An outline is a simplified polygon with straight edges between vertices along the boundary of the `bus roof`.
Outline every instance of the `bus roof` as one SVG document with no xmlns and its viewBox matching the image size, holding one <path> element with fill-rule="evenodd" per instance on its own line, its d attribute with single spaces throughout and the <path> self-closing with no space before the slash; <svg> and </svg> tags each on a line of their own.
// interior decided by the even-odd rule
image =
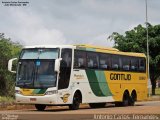
<svg viewBox="0 0 160 120">
<path fill-rule="evenodd" d="M 35 45 L 33 46 L 25 46 L 24 49 L 37 48 L 77 48 L 75 46 L 71 45 Z"/>
<path fill-rule="evenodd" d="M 115 48 L 111 48 L 107 47 L 97 46 L 85 44 L 82 44 L 78 45 L 74 45 L 78 48 L 86 48 L 97 49 L 102 50 L 115 51 L 119 51 L 119 50 Z"/>
<path fill-rule="evenodd" d="M 122 55 L 132 56 L 141 57 L 146 57 L 144 53 L 140 53 L 130 52 L 125 52 L 119 51 L 119 50 L 115 48 L 111 48 L 99 46 L 96 46 L 83 44 L 81 45 L 75 45 L 77 49 L 79 49 L 89 51 L 93 51 L 105 53 L 108 53 Z"/>
<path fill-rule="evenodd" d="M 119 51 L 119 50 L 115 48 L 111 48 L 107 47 L 97 46 L 85 44 L 79 44 L 77 45 L 39 45 L 29 46 L 25 46 L 24 49 L 37 48 L 73 48 L 82 50 L 91 51 L 95 51 L 97 52 L 108 53 L 122 55 L 132 56 L 141 57 L 146 57 L 144 53 L 139 53 L 129 52 L 125 52 Z"/>
</svg>

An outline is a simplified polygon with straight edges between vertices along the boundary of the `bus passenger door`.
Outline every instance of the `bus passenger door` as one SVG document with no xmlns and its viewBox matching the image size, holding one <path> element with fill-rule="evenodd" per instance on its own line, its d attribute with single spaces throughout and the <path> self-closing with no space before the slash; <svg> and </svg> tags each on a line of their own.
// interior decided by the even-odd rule
<svg viewBox="0 0 160 120">
<path fill-rule="evenodd" d="M 70 49 L 64 48 L 66 49 L 62 49 L 61 55 L 62 61 L 61 59 L 60 70 L 58 84 L 58 96 L 57 100 L 59 101 L 56 101 L 60 104 L 67 104 L 69 99 L 69 97 L 71 97 L 70 93 L 68 88 L 69 86 L 71 71 L 72 55 L 72 49 Z"/>
</svg>

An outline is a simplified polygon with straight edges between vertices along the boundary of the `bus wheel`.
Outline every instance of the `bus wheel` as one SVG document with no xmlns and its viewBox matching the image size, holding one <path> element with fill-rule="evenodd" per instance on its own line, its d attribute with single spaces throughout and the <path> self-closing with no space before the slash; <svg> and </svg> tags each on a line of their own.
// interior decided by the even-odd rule
<svg viewBox="0 0 160 120">
<path fill-rule="evenodd" d="M 89 103 L 89 106 L 92 108 L 101 108 L 105 107 L 106 103 Z"/>
<path fill-rule="evenodd" d="M 135 102 L 137 98 L 136 92 L 132 92 L 131 96 L 129 98 L 129 104 L 130 106 L 134 106 L 135 104 Z"/>
<path fill-rule="evenodd" d="M 128 106 L 129 104 L 129 95 L 126 91 L 123 96 L 122 106 Z"/>
<path fill-rule="evenodd" d="M 79 108 L 81 101 L 81 95 L 77 92 L 76 92 L 73 98 L 73 102 L 70 106 L 69 104 L 69 109 L 71 110 L 75 110 L 79 109 Z"/>
<path fill-rule="evenodd" d="M 35 108 L 39 111 L 44 111 L 46 107 L 46 105 L 39 104 L 35 104 Z"/>
<path fill-rule="evenodd" d="M 122 107 L 122 105 L 123 107 L 122 102 L 115 102 L 115 107 Z"/>
</svg>

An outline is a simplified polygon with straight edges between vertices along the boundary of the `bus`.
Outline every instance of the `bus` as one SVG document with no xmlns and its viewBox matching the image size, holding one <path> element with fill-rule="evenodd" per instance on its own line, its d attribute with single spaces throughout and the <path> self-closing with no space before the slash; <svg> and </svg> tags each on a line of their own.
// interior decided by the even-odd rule
<svg viewBox="0 0 160 120">
<path fill-rule="evenodd" d="M 59 106 L 63 105 L 69 106 L 69 109 L 74 110 L 79 109 L 80 104 L 87 103 L 92 108 L 98 108 L 105 107 L 106 103 L 113 103 L 117 106 L 133 106 L 135 103 L 135 101 L 139 101 L 146 100 L 148 91 L 147 88 L 147 67 L 146 56 L 142 53 L 122 52 L 117 49 L 113 48 L 107 48 L 98 46 L 88 45 L 80 45 L 49 45 L 27 46 L 23 48 L 19 57 L 17 65 L 17 70 L 15 71 L 12 70 L 12 63 L 16 58 L 11 59 L 8 63 L 8 70 L 12 72 L 16 73 L 15 95 L 16 99 L 16 103 L 26 104 L 30 104 L 34 105 L 37 110 L 41 111 L 45 110 L 46 106 L 50 106 L 54 105 Z"/>
</svg>

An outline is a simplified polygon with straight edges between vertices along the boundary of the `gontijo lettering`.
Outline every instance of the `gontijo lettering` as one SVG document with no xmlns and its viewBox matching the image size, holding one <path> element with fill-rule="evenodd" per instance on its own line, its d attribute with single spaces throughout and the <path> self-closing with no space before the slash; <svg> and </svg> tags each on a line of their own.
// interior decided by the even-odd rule
<svg viewBox="0 0 160 120">
<path fill-rule="evenodd" d="M 123 74 L 111 73 L 110 76 L 110 80 L 131 80 L 131 75 L 129 74 Z"/>
</svg>

